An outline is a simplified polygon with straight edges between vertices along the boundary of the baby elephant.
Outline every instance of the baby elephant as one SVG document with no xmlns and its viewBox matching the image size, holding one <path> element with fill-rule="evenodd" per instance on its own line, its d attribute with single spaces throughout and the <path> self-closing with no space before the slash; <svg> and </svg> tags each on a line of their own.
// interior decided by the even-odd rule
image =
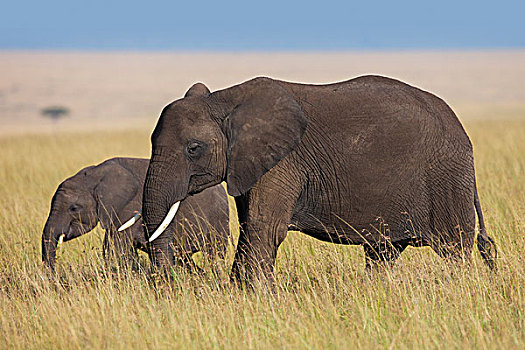
<svg viewBox="0 0 525 350">
<path fill-rule="evenodd" d="M 103 247 L 104 256 L 106 260 L 114 254 L 123 262 L 129 262 L 131 258 L 137 254 L 136 249 L 148 252 L 143 226 L 140 218 L 130 227 L 119 233 L 118 228 L 131 217 L 139 217 L 136 213 L 141 208 L 143 187 L 149 162 L 149 159 L 127 158 L 112 158 L 98 165 L 86 167 L 60 184 L 52 199 L 50 212 L 42 233 L 42 258 L 44 263 L 54 269 L 55 265 L 57 245 L 59 241 L 68 241 L 91 231 L 99 221 L 106 232 Z M 227 195 L 222 185 L 217 185 L 183 201 L 174 219 L 162 235 L 164 239 L 170 236 L 172 258 L 182 263 L 192 263 L 191 254 L 201 251 L 211 256 L 224 256 L 230 238 L 229 223 L 229 211 Z"/>
</svg>

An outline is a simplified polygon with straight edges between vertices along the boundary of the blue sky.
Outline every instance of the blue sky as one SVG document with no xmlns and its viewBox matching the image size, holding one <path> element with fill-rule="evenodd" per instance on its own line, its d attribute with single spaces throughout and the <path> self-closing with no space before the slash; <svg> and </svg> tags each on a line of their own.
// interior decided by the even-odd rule
<svg viewBox="0 0 525 350">
<path fill-rule="evenodd" d="M 443 0 L 439 1 L 375 1 L 371 0 L 338 2 L 320 0 L 314 3 L 303 1 L 209 1 L 187 0 L 182 2 L 172 1 L 74 1 L 36 1 L 13 0 L 3 1 L 0 12 L 0 49 L 141 50 L 226 50 L 273 51 L 387 49 L 525 48 L 525 1 L 512 0 L 480 1 Z"/>
</svg>

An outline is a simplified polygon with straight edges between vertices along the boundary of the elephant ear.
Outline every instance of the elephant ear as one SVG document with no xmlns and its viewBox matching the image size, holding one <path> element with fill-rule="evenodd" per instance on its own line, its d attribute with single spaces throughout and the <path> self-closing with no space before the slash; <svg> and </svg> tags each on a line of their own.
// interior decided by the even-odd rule
<svg viewBox="0 0 525 350">
<path fill-rule="evenodd" d="M 258 78 L 248 82 L 231 89 L 241 89 L 241 85 L 247 85 L 240 92 L 243 96 L 242 100 L 225 119 L 223 125 L 228 142 L 227 160 L 228 164 L 226 181 L 228 185 L 228 193 L 233 196 L 238 196 L 246 192 L 268 171 L 297 147 L 305 131 L 307 124 L 307 120 L 301 108 L 287 90 L 269 78 Z"/>
<path fill-rule="evenodd" d="M 94 190 L 94 194 L 97 204 L 97 215 L 104 229 L 114 229 L 119 226 L 122 222 L 129 218 L 124 217 L 120 217 L 124 208 L 136 195 L 140 188 L 139 182 L 131 172 L 119 164 L 112 162 L 104 165 L 103 174 L 102 178 Z"/>
</svg>

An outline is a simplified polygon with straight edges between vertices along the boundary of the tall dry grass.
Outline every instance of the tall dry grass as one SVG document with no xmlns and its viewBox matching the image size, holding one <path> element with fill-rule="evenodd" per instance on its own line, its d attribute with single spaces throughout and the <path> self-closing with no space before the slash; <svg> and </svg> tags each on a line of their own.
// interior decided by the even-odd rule
<svg viewBox="0 0 525 350">
<path fill-rule="evenodd" d="M 260 292 L 247 294 L 230 286 L 227 277 L 233 254 L 221 265 L 219 276 L 179 274 L 171 285 L 154 284 L 143 274 L 104 269 L 101 256 L 102 234 L 101 229 L 63 245 L 59 252 L 57 279 L 47 276 L 40 260 L 40 237 L 52 194 L 60 181 L 82 167 L 115 156 L 149 156 L 149 131 L 129 131 L 5 137 L 0 138 L 0 288 L 0 348 L 154 348 L 172 346 L 179 348 L 462 348 L 524 348 L 525 341 L 525 121 L 472 121 L 465 126 L 474 144 L 479 191 L 489 233 L 496 239 L 500 254 L 498 274 L 493 274 L 485 268 L 476 250 L 471 268 L 457 268 L 445 265 L 433 252 L 426 248 L 408 249 L 392 270 L 370 275 L 364 272 L 364 257 L 361 248 L 319 242 L 304 235 L 292 232 L 280 248 L 276 271 L 277 292 L 275 296 Z M 143 265 L 147 267 L 147 259 L 143 257 Z"/>
</svg>

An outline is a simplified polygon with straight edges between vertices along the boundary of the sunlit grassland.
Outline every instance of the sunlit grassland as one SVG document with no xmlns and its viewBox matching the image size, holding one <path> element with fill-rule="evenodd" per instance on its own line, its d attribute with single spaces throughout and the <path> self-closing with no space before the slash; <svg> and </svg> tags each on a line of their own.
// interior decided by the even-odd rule
<svg viewBox="0 0 525 350">
<path fill-rule="evenodd" d="M 81 168 L 114 156 L 149 156 L 149 131 L 114 131 L 87 133 L 66 133 L 32 136 L 1 136 L 0 144 L 0 348 L 156 348 L 170 345 L 180 348 L 255 348 L 278 347 L 352 348 L 357 347 L 390 348 L 524 348 L 525 342 L 525 121 L 473 121 L 464 123 L 474 145 L 478 186 L 489 234 L 496 240 L 499 250 L 499 269 L 496 275 L 488 271 L 475 251 L 470 268 L 449 267 L 428 248 L 408 249 L 392 270 L 369 276 L 365 271 L 362 248 L 323 243 L 298 233 L 291 232 L 279 251 L 276 272 L 277 289 L 274 296 L 263 292 L 245 293 L 229 285 L 227 276 L 232 254 L 223 265 L 220 276 L 177 275 L 171 286 L 152 283 L 146 274 L 104 270 L 101 251 L 102 230 L 98 228 L 95 232 L 63 245 L 59 252 L 57 279 L 49 278 L 41 263 L 40 239 L 42 227 L 47 216 L 51 197 L 58 183 Z"/>
</svg>

